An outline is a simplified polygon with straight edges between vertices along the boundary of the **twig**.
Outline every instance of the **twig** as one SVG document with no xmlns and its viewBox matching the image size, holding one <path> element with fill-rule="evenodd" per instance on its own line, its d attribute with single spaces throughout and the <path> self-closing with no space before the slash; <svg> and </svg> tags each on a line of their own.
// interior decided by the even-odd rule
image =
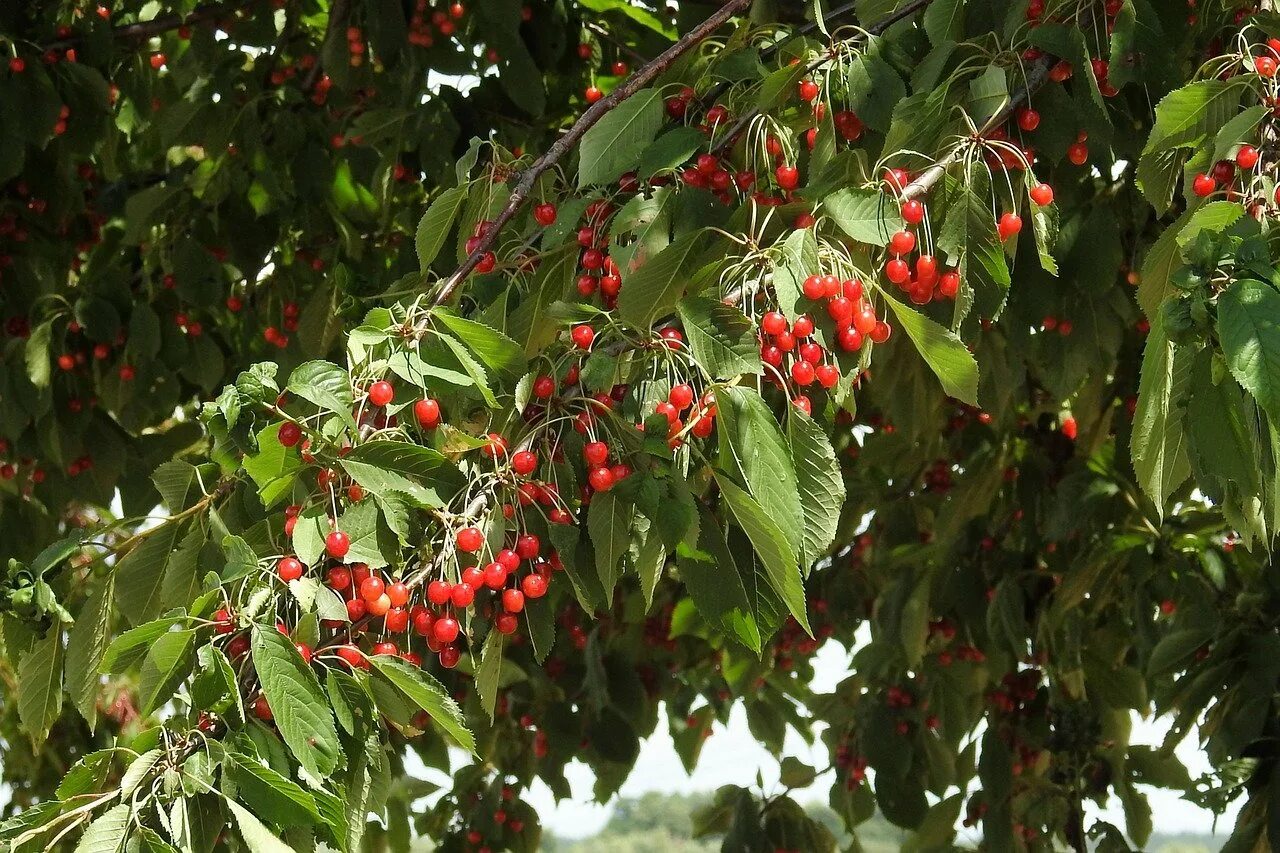
<svg viewBox="0 0 1280 853">
<path fill-rule="evenodd" d="M 1027 75 L 1025 85 L 1011 96 L 1004 108 L 991 117 L 974 136 L 981 137 L 993 128 L 1003 124 L 1022 103 L 1048 79 L 1049 70 L 1058 61 L 1056 57 L 1047 54 L 1040 58 Z M 942 177 L 950 167 L 963 158 L 969 147 L 967 143 L 962 143 L 939 161 L 902 188 L 901 199 L 908 200 L 927 194 Z"/>
<path fill-rule="evenodd" d="M 878 35 L 891 26 L 929 5 L 933 0 L 913 0 L 875 24 L 865 29 L 869 35 Z M 742 115 L 728 130 L 722 140 L 712 150 L 712 154 L 717 154 L 732 146 L 741 133 L 759 114 L 759 110 L 754 108 Z M 805 73 L 811 73 L 831 61 L 831 55 L 824 55 L 809 64 Z M 833 17 L 848 10 L 852 3 L 832 12 L 828 17 Z M 800 32 L 810 31 L 817 27 L 815 23 L 800 29 Z"/>
<path fill-rule="evenodd" d="M 313 89 L 323 73 L 323 64 L 324 46 L 332 39 L 337 38 L 337 29 L 345 24 L 348 13 L 349 0 L 333 0 L 330 9 L 325 35 L 321 43 L 315 63 L 309 70 L 302 83 L 302 91 L 307 94 Z"/>
<path fill-rule="evenodd" d="M 148 21 L 114 27 L 111 38 L 122 41 L 142 40 L 186 26 L 191 26 L 237 12 L 262 0 L 242 0 L 237 3 L 211 3 L 200 6 L 187 15 L 163 15 Z M 83 40 L 84 36 L 79 35 L 46 44 L 45 50 L 59 50 L 75 46 Z"/>
<path fill-rule="evenodd" d="M 632 95 L 644 88 L 672 65 L 674 61 L 725 23 L 732 15 L 748 6 L 752 0 L 729 0 L 722 7 L 657 57 L 633 73 L 626 81 L 607 96 L 588 108 L 572 127 L 523 173 L 506 204 L 460 267 L 444 282 L 433 301 L 433 305 L 439 306 L 448 300 L 461 282 L 471 273 L 486 253 L 491 250 L 504 226 L 515 216 L 527 199 L 539 177 L 569 153 L 586 132 L 606 114 Z"/>
<path fill-rule="evenodd" d="M 584 21 L 584 27 L 592 32 L 600 38 L 607 41 L 616 47 L 620 51 L 629 56 L 633 61 L 641 63 L 647 62 L 647 57 L 615 37 L 604 28 L 594 22 Z"/>
</svg>

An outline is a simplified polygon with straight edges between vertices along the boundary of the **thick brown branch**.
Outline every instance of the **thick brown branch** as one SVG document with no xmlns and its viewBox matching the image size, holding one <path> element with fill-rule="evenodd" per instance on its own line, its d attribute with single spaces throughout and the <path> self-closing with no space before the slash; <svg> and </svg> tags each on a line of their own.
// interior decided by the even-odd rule
<svg viewBox="0 0 1280 853">
<path fill-rule="evenodd" d="M 471 273 L 484 256 L 495 244 L 501 231 L 522 207 L 540 176 L 549 170 L 573 149 L 589 129 L 611 110 L 649 84 L 672 65 L 674 61 L 716 30 L 734 14 L 748 6 L 752 0 L 729 0 L 721 8 L 653 60 L 635 71 L 624 83 L 587 109 L 574 125 L 522 174 L 507 203 L 491 224 L 478 244 L 461 265 L 442 285 L 434 300 L 436 306 L 448 300 L 461 282 Z"/>
<path fill-rule="evenodd" d="M 114 27 L 112 34 L 113 39 L 120 41 L 139 41 L 186 26 L 192 26 L 211 20 L 216 20 L 235 13 L 261 0 L 242 0 L 236 3 L 211 3 L 200 6 L 187 15 L 163 15 L 148 21 Z M 47 50 L 60 50 L 73 47 L 83 40 L 83 36 L 75 36 L 50 43 L 45 46 Z"/>
</svg>

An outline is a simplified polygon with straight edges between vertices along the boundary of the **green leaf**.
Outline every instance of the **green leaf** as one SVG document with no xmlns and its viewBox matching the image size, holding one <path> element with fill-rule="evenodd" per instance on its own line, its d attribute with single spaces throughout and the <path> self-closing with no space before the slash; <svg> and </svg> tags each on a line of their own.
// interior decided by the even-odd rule
<svg viewBox="0 0 1280 853">
<path fill-rule="evenodd" d="M 973 406 L 977 406 L 978 367 L 975 359 L 961 340 L 954 334 L 922 314 L 884 294 L 884 300 L 893 312 L 895 319 L 940 381 L 945 392 L 952 397 Z"/>
<path fill-rule="evenodd" d="M 744 374 L 755 375 L 762 371 L 759 346 L 756 338 L 754 324 L 737 307 L 709 297 L 693 296 L 680 301 L 677 309 L 687 340 L 696 360 L 712 378 L 731 379 Z"/>
<path fill-rule="evenodd" d="M 330 707 L 311 668 L 306 665 L 292 643 L 272 627 L 255 625 L 252 632 L 252 659 L 282 738 L 308 775 L 317 780 L 326 779 L 340 763 L 341 752 Z"/>
<path fill-rule="evenodd" d="M 656 319 L 671 313 L 683 297 L 690 283 L 690 276 L 697 267 L 700 258 L 712 242 L 712 236 L 708 231 L 699 230 L 687 233 L 674 241 L 634 272 L 624 275 L 623 287 L 618 297 L 618 313 L 623 321 L 638 329 L 648 329 Z"/>
<path fill-rule="evenodd" d="M 112 574 L 96 586 L 81 610 L 69 634 L 66 650 L 66 689 L 76 707 L 88 722 L 91 730 L 96 728 L 97 700 L 100 689 L 100 669 L 110 638 L 111 615 L 114 605 L 115 574 Z"/>
<path fill-rule="evenodd" d="M 984 72 L 970 81 L 969 88 L 969 114 L 978 128 L 983 128 L 1009 101 L 1008 85 L 1005 71 L 1002 67 L 993 64 L 988 66 Z"/>
<path fill-rule="evenodd" d="M 824 428 L 798 408 L 790 407 L 787 420 L 787 437 L 797 481 L 800 503 L 804 517 L 801 564 L 806 569 L 822 556 L 834 540 L 846 493 L 842 474 L 829 438 Z"/>
<path fill-rule="evenodd" d="M 926 9 L 923 21 L 925 30 L 932 44 L 938 46 L 949 41 L 960 41 L 964 35 L 965 11 L 963 0 L 935 0 Z"/>
<path fill-rule="evenodd" d="M 1184 427 L 1185 407 L 1192 370 L 1192 354 L 1189 349 L 1177 346 L 1169 341 L 1163 327 L 1163 314 L 1158 312 L 1146 339 L 1140 375 L 1137 404 L 1131 434 L 1131 453 L 1137 480 L 1162 516 L 1167 499 L 1190 473 Z"/>
<path fill-rule="evenodd" d="M 321 819 L 314 797 L 291 780 L 272 769 L 248 757 L 234 753 L 229 753 L 230 760 L 225 765 L 229 776 L 238 790 L 237 796 L 244 802 L 252 805 L 262 818 L 278 827 L 320 824 Z"/>
<path fill-rule="evenodd" d="M 973 290 L 974 304 L 981 316 L 994 319 L 1000 316 L 1006 301 L 1011 281 L 1010 273 L 991 209 L 972 189 L 964 188 L 948 207 L 942 227 L 938 233 L 938 248 L 947 254 L 949 265 L 960 267 L 963 287 Z"/>
<path fill-rule="evenodd" d="M 671 24 L 665 21 L 645 7 L 635 5 L 627 0 L 579 0 L 579 4 L 584 8 L 597 12 L 616 12 L 645 27 L 657 34 L 673 42 L 677 38 L 677 33 Z"/>
<path fill-rule="evenodd" d="M 684 163 L 704 146 L 707 138 L 695 127 L 680 126 L 665 132 L 645 148 L 635 169 L 638 175 L 648 177 L 672 170 Z"/>
<path fill-rule="evenodd" d="M 258 487 L 260 497 L 267 508 L 272 507 L 287 495 L 302 464 L 297 451 L 286 448 L 278 441 L 278 434 L 283 422 L 271 423 L 256 435 L 259 451 L 255 454 L 246 454 L 242 463 L 245 470 Z"/>
<path fill-rule="evenodd" d="M 116 853 L 124 849 L 132 816 L 132 805 L 125 803 L 121 803 L 107 810 L 90 823 L 75 848 L 74 853 Z"/>
<path fill-rule="evenodd" d="M 502 333 L 481 323 L 461 317 L 447 309 L 437 308 L 432 314 L 433 318 L 447 327 L 462 340 L 488 370 L 514 379 L 524 374 L 528 369 L 523 347 Z"/>
<path fill-rule="evenodd" d="M 62 710 L 63 647 L 60 627 L 56 625 L 47 630 L 45 637 L 36 639 L 30 648 L 19 655 L 17 670 L 18 685 L 17 708 L 22 727 L 31 737 L 33 744 L 40 745 L 45 739 L 52 725 L 58 718 Z"/>
<path fill-rule="evenodd" d="M 772 410 L 755 390 L 738 386 L 717 388 L 717 433 L 720 444 L 719 468 L 736 475 L 783 535 L 795 563 L 801 555 L 804 524 L 796 475 L 789 448 Z"/>
<path fill-rule="evenodd" d="M 49 321 L 38 325 L 33 329 L 25 344 L 24 355 L 27 376 L 33 385 L 39 388 L 48 387 L 52 373 L 52 355 L 51 351 L 52 325 Z"/>
<path fill-rule="evenodd" d="M 160 612 L 162 600 L 162 583 L 170 562 L 174 557 L 177 540 L 182 524 L 168 523 L 150 535 L 121 559 L 115 568 L 117 589 L 116 594 L 117 606 L 132 624 L 137 625 L 155 618 Z"/>
<path fill-rule="evenodd" d="M 303 363 L 293 370 L 287 386 L 289 392 L 318 406 L 322 409 L 337 415 L 354 431 L 356 427 L 352 413 L 353 395 L 349 376 L 345 370 L 328 361 L 318 360 Z"/>
<path fill-rule="evenodd" d="M 174 459 L 162 464 L 152 473 L 152 480 L 171 514 L 175 514 L 187 508 L 203 497 L 196 467 L 188 462 Z"/>
<path fill-rule="evenodd" d="M 171 630 L 181 620 L 177 618 L 164 618 L 144 624 L 124 632 L 115 638 L 108 647 L 101 663 L 102 673 L 122 673 L 141 660 L 154 642 L 160 637 Z"/>
<path fill-rule="evenodd" d="M 1168 209 L 1180 171 L 1180 152 L 1197 147 L 1216 134 L 1237 114 L 1241 98 L 1246 87 L 1240 78 L 1225 80 L 1214 79 L 1197 81 L 1170 92 L 1155 108 L 1155 122 L 1139 160 L 1135 182 L 1161 216 Z"/>
<path fill-rule="evenodd" d="M 580 187 L 610 183 L 634 167 L 643 150 L 651 143 L 662 126 L 663 110 L 661 93 L 655 89 L 642 89 L 609 111 L 584 134 L 579 145 L 579 160 L 578 183 Z"/>
<path fill-rule="evenodd" d="M 635 511 L 634 505 L 609 490 L 593 496 L 588 511 L 587 527 L 594 547 L 598 576 L 606 597 L 606 603 L 611 606 L 615 587 L 622 573 L 622 559 L 627 554 L 631 541 L 631 532 Z"/>
<path fill-rule="evenodd" d="M 144 717 L 173 699 L 177 687 L 191 672 L 195 658 L 195 632 L 191 630 L 163 633 L 150 647 L 142 663 L 138 687 L 139 711 Z"/>
<path fill-rule="evenodd" d="M 459 186 L 444 191 L 432 202 L 418 223 L 415 236 L 415 245 L 421 271 L 426 272 L 443 247 L 458 215 L 467 199 L 467 187 Z"/>
<path fill-rule="evenodd" d="M 409 442 L 390 440 L 376 440 L 357 445 L 344 459 L 417 481 L 425 481 L 435 487 L 427 490 L 437 494 L 442 491 L 450 494 L 464 485 L 464 479 L 456 466 L 440 453 L 431 448 Z"/>
<path fill-rule="evenodd" d="M 477 692 L 481 699 L 482 706 L 492 722 L 495 718 L 500 673 L 501 675 L 505 636 L 496 630 L 490 630 L 482 649 L 480 663 L 474 672 Z"/>
<path fill-rule="evenodd" d="M 1147 251 L 1141 269 L 1141 279 L 1137 294 L 1137 301 L 1149 320 L 1154 321 L 1165 298 L 1172 290 L 1171 279 L 1174 273 L 1182 264 L 1177 238 L 1182 229 L 1187 225 L 1195 211 L 1191 209 L 1185 212 L 1174 222 L 1164 229 Z"/>
<path fill-rule="evenodd" d="M 437 681 L 424 671 L 411 665 L 397 657 L 387 656 L 375 656 L 370 659 L 376 677 L 382 678 L 420 708 L 461 747 L 469 752 L 475 753 L 475 738 L 466 727 L 460 708 Z"/>
<path fill-rule="evenodd" d="M 296 853 L 293 849 L 282 841 L 254 815 L 242 806 L 228 799 L 227 804 L 235 817 L 241 836 L 251 853 Z"/>
<path fill-rule="evenodd" d="M 1255 280 L 1241 280 L 1235 282 L 1220 295 L 1218 301 L 1218 333 L 1229 368 L 1237 380 L 1256 399 L 1273 423 L 1280 423 L 1280 294 L 1271 286 Z"/>
<path fill-rule="evenodd" d="M 723 475 L 715 471 L 715 478 L 727 505 L 739 527 L 746 533 L 766 571 L 766 576 L 771 588 L 778 596 L 791 614 L 806 632 L 812 633 L 808 623 L 803 585 L 798 563 L 787 537 L 766 509 L 749 494 Z"/>
<path fill-rule="evenodd" d="M 899 210 L 890 195 L 874 190 L 848 188 L 832 193 L 823 200 L 823 209 L 836 225 L 848 236 L 856 241 L 879 247 L 887 244 L 891 235 L 906 228 Z M 815 266 L 807 269 L 805 276 L 818 272 Z"/>
</svg>

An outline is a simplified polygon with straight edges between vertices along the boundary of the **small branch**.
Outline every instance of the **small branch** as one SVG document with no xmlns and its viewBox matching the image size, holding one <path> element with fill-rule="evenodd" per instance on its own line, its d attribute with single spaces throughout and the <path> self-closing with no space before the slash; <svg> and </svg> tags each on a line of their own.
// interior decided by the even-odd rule
<svg viewBox="0 0 1280 853">
<path fill-rule="evenodd" d="M 913 0 L 882 20 L 867 28 L 866 32 L 872 36 L 880 34 L 893 25 L 929 5 L 933 0 Z M 752 109 L 743 114 L 728 130 L 720 143 L 712 149 L 712 154 L 719 154 L 733 145 L 739 136 L 759 114 L 759 109 Z M 806 73 L 812 73 L 832 60 L 828 54 L 819 58 L 810 63 Z M 826 17 L 834 17 L 849 10 L 853 4 L 849 4 L 833 11 Z M 799 29 L 799 33 L 810 32 L 817 27 L 815 22 Z M 722 90 L 713 95 L 712 100 L 721 94 Z"/>
<path fill-rule="evenodd" d="M 329 16 L 324 37 L 321 43 L 315 63 L 309 70 L 302 82 L 302 91 L 307 94 L 313 89 L 323 73 L 323 64 L 324 46 L 332 39 L 338 38 L 337 32 L 338 28 L 343 27 L 348 16 L 349 0 L 333 0 L 329 12 Z"/>
<path fill-rule="evenodd" d="M 433 305 L 439 306 L 448 300 L 461 282 L 471 273 L 482 258 L 494 246 L 501 231 L 523 206 L 539 177 L 550 169 L 573 149 L 589 129 L 611 110 L 649 84 L 672 65 L 674 61 L 725 23 L 732 15 L 748 6 L 752 0 L 729 0 L 722 7 L 657 57 L 636 71 L 607 96 L 588 108 L 569 130 L 524 172 L 505 205 L 474 249 L 460 266 L 444 283 L 433 301 Z"/>
<path fill-rule="evenodd" d="M 260 2 L 260 0 L 243 0 L 237 3 L 211 3 L 200 6 L 188 15 L 163 15 L 148 21 L 114 27 L 112 34 L 113 39 L 120 41 L 134 41 L 143 40 L 186 26 L 192 26 L 229 15 Z M 85 36 L 76 36 L 46 44 L 45 50 L 59 50 L 73 47 L 82 41 Z"/>
<path fill-rule="evenodd" d="M 604 28 L 594 22 L 584 21 L 584 27 L 589 30 L 602 40 L 607 41 L 620 51 L 630 57 L 634 62 L 643 63 L 648 62 L 647 57 L 615 37 Z"/>
<path fill-rule="evenodd" d="M 1026 84 L 1012 96 L 1006 106 L 990 118 L 977 133 L 976 137 L 985 136 L 989 131 L 1005 122 L 1021 104 L 1025 103 L 1031 93 L 1038 89 L 1048 78 L 1049 71 L 1058 59 L 1046 53 L 1036 64 L 1027 75 Z M 905 186 L 902 191 L 901 198 L 907 200 L 927 194 L 949 169 L 963 158 L 968 148 L 968 143 L 962 143 L 943 158 Z"/>
</svg>

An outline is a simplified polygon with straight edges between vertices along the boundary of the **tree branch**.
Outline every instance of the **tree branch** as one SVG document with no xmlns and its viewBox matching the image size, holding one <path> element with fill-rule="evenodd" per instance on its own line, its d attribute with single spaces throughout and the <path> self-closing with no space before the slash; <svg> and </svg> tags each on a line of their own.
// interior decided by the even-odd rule
<svg viewBox="0 0 1280 853">
<path fill-rule="evenodd" d="M 752 0 L 729 0 L 722 7 L 657 57 L 636 71 L 622 84 L 605 97 L 588 108 L 572 127 L 523 173 L 506 204 L 460 267 L 445 281 L 432 303 L 438 306 L 447 301 L 459 285 L 494 245 L 502 229 L 516 214 L 526 201 L 538 178 L 569 153 L 586 132 L 611 110 L 646 86 L 672 65 L 674 61 L 717 29 L 734 14 L 748 6 Z"/>
<path fill-rule="evenodd" d="M 314 64 L 309 70 L 302 82 L 302 92 L 307 93 L 311 92 L 323 73 L 323 62 L 324 48 L 331 39 L 338 38 L 337 32 L 338 28 L 344 26 L 348 14 L 349 0 L 333 0 L 330 6 L 326 31 Z"/>
<path fill-rule="evenodd" d="M 163 15 L 148 21 L 114 27 L 112 33 L 113 39 L 121 41 L 143 40 L 185 26 L 191 26 L 232 14 L 257 3 L 262 0 L 243 0 L 235 3 L 210 3 L 198 7 L 188 15 Z M 85 36 L 75 36 L 50 43 L 45 46 L 45 50 L 59 50 L 73 47 L 82 41 Z"/>
</svg>

